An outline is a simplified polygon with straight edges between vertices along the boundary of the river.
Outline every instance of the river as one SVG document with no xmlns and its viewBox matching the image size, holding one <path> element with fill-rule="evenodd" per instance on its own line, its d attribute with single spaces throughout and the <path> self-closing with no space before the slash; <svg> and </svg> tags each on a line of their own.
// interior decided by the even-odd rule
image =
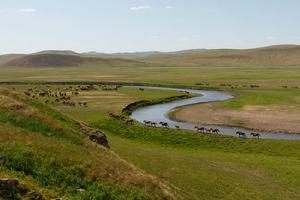
<svg viewBox="0 0 300 200">
<path fill-rule="evenodd" d="M 165 90 L 186 91 L 195 94 L 199 94 L 199 96 L 194 97 L 187 99 L 179 100 L 171 102 L 148 106 L 140 108 L 134 111 L 131 116 L 133 119 L 141 123 L 146 120 L 159 123 L 160 122 L 167 122 L 171 128 L 175 128 L 175 126 L 179 126 L 181 129 L 190 130 L 195 130 L 195 124 L 188 123 L 184 122 L 179 122 L 169 119 L 168 113 L 179 107 L 184 106 L 201 103 L 203 103 L 228 100 L 235 97 L 220 91 L 210 91 L 204 90 L 184 89 L 163 87 L 157 87 L 135 86 L 129 86 L 132 87 L 157 90 L 161 90 L 162 93 Z M 271 132 L 259 132 L 262 138 L 268 139 L 285 140 L 300 140 L 300 134 L 273 133 Z M 247 137 L 251 138 L 250 133 L 253 131 L 240 128 L 209 125 L 208 125 L 207 124 L 206 128 L 217 128 L 220 130 L 220 134 L 230 136 L 237 136 L 235 132 L 240 131 L 247 133 Z"/>
</svg>

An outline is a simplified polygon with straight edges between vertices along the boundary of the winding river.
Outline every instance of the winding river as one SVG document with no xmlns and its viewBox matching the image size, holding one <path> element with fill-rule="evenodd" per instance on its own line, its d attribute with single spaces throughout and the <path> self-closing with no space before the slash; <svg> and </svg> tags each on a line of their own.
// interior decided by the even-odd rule
<svg viewBox="0 0 300 200">
<path fill-rule="evenodd" d="M 191 130 L 195 130 L 195 124 L 188 123 L 184 122 L 177 122 L 172 120 L 168 118 L 168 113 L 179 107 L 193 104 L 220 101 L 224 101 L 235 97 L 230 95 L 223 92 L 217 91 L 196 90 L 190 89 L 184 89 L 161 87 L 131 86 L 129 87 L 134 87 L 148 89 L 161 90 L 162 93 L 165 90 L 186 91 L 195 94 L 199 94 L 199 96 L 193 97 L 188 99 L 173 101 L 173 102 L 154 105 L 143 107 L 136 110 L 132 113 L 131 117 L 135 120 L 141 123 L 146 120 L 159 123 L 160 122 L 167 122 L 171 128 L 175 128 L 176 125 L 182 129 Z M 285 140 L 300 140 L 300 134 L 270 133 L 272 132 L 260 132 L 262 138 L 268 139 Z M 209 125 L 203 127 L 210 128 L 218 128 L 222 135 L 236 136 L 236 131 L 241 131 L 246 133 L 248 138 L 250 136 L 251 130 L 246 130 L 246 129 L 230 127 L 218 126 Z"/>
</svg>

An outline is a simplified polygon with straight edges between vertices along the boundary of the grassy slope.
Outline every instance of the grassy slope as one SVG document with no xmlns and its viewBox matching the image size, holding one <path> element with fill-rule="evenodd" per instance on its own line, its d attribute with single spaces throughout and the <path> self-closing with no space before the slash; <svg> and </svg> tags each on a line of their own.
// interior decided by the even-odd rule
<svg viewBox="0 0 300 200">
<path fill-rule="evenodd" d="M 175 186 L 179 192 L 184 194 L 186 199 L 298 199 L 300 194 L 297 192 L 299 189 L 299 161 L 296 157 L 276 156 L 271 156 L 262 154 L 250 153 L 237 152 L 233 153 L 225 152 L 222 150 L 196 150 L 178 149 L 163 147 L 156 145 L 146 144 L 143 142 L 132 142 L 132 140 L 123 139 L 114 135 L 108 135 L 112 143 L 112 149 L 125 159 L 134 163 L 149 172 L 165 179 Z M 247 144 L 241 149 L 248 149 Z M 274 148 L 271 143 L 268 148 Z M 226 147 L 225 151 L 231 147 Z"/>
<path fill-rule="evenodd" d="M 300 46 L 292 45 L 287 45 L 285 46 L 275 46 L 255 49 L 241 50 L 233 50 L 229 49 L 219 50 L 211 50 L 200 52 L 196 52 L 186 53 L 171 55 L 163 55 L 165 54 L 151 56 L 140 60 L 152 63 L 163 63 L 168 65 L 185 66 L 197 66 L 201 65 L 208 66 L 292 66 L 300 64 Z"/>
<path fill-rule="evenodd" d="M 0 55 L 0 66 L 10 61 L 21 57 L 25 55 L 21 54 L 7 54 L 5 55 Z"/>
<path fill-rule="evenodd" d="M 100 198 L 123 199 L 132 199 L 134 198 L 143 199 L 147 198 L 146 192 L 152 197 L 161 198 L 164 196 L 168 197 L 169 188 L 155 178 L 146 174 L 142 171 L 130 165 L 111 152 L 90 142 L 84 135 L 77 130 L 72 120 L 52 110 L 37 102 L 33 102 L 21 96 L 10 97 L 10 93 L 2 90 L 1 100 L 0 121 L 0 150 L 0 172 L 1 176 L 18 177 L 21 181 L 21 183 L 32 189 L 35 189 L 47 197 L 64 196 L 71 199 L 81 198 L 82 199 Z M 79 188 L 83 188 L 87 191 L 81 194 L 75 191 Z"/>
<path fill-rule="evenodd" d="M 138 89 L 123 88 L 117 92 L 103 92 L 99 91 L 82 93 L 77 99 L 84 99 L 89 101 L 89 107 L 84 109 L 80 108 L 72 110 L 58 106 L 58 108 L 77 118 L 87 121 L 104 130 L 111 142 L 112 149 L 119 154 L 122 158 L 126 159 L 150 173 L 160 177 L 169 182 L 178 193 L 183 195 L 185 199 L 291 199 L 298 199 L 300 184 L 299 158 L 300 154 L 299 142 L 260 140 L 247 140 L 218 136 L 202 136 L 186 131 L 144 128 L 140 125 L 126 126 L 122 123 L 111 119 L 106 116 L 109 111 L 120 112 L 124 105 L 130 102 L 143 99 L 153 99 L 176 94 L 149 90 L 141 93 Z"/>
<path fill-rule="evenodd" d="M 116 58 L 103 58 L 87 57 L 83 57 L 79 55 L 69 54 L 61 54 L 53 52 L 54 53 L 42 53 L 26 55 L 13 59 L 10 56 L 8 60 L 5 56 L 2 60 L 0 66 L 7 67 L 67 67 L 90 66 L 99 66 L 97 67 L 106 66 L 111 66 L 109 67 L 117 66 L 140 65 L 144 65 L 144 63 L 138 61 Z"/>
</svg>

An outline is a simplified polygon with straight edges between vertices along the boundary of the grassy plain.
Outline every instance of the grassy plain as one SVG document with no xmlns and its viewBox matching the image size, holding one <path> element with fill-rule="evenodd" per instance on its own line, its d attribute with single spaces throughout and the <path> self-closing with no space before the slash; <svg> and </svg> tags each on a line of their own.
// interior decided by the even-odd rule
<svg viewBox="0 0 300 200">
<path fill-rule="evenodd" d="M 179 198 L 188 199 L 296 199 L 300 197 L 299 191 L 300 185 L 300 153 L 299 142 L 283 141 L 241 139 L 219 136 L 207 136 L 199 135 L 193 132 L 177 130 L 144 128 L 142 125 L 136 124 L 129 126 L 108 117 L 108 112 L 120 112 L 125 105 L 134 101 L 172 96 L 181 94 L 173 91 L 162 92 L 154 90 L 147 90 L 143 92 L 132 88 L 123 88 L 118 91 L 95 91 L 83 92 L 73 100 L 78 101 L 84 100 L 88 102 L 89 107 L 72 109 L 59 105 L 53 105 L 53 108 L 60 110 L 72 117 L 85 121 L 102 130 L 107 134 L 112 150 L 126 160 L 146 171 L 166 181 L 176 191 Z M 25 86 L 19 89 L 24 90 Z"/>
<path fill-rule="evenodd" d="M 179 93 L 173 92 L 147 91 L 141 92 L 136 89 L 123 88 L 118 91 L 96 91 L 82 92 L 75 100 L 88 102 L 88 108 L 78 107 L 74 109 L 56 104 L 52 107 L 72 117 L 89 123 L 105 132 L 111 144 L 112 149 L 123 158 L 149 173 L 159 177 L 171 185 L 181 199 L 295 199 L 300 199 L 300 153 L 299 142 L 263 140 L 247 140 L 218 136 L 201 136 L 189 131 L 154 129 L 145 128 L 138 124 L 127 126 L 108 117 L 108 112 L 119 112 L 129 103 L 140 100 L 154 99 L 177 95 Z M 1 68 L 0 81 L 44 82 L 49 81 L 97 81 L 128 82 L 169 85 L 176 85 L 199 88 L 217 88 L 236 95 L 236 99 L 224 102 L 218 105 L 222 108 L 234 110 L 240 110 L 249 105 L 256 106 L 275 107 L 288 106 L 295 110 L 300 110 L 300 89 L 295 87 L 300 87 L 300 66 L 269 67 L 265 66 L 240 67 L 224 66 L 215 67 L 211 66 L 184 66 L 168 67 L 160 65 L 154 66 L 98 67 L 31 68 Z M 26 86 L 4 86 L 25 90 Z M 251 85 L 259 85 L 259 88 L 251 88 Z"/>
<path fill-rule="evenodd" d="M 123 160 L 114 153 L 94 143 L 90 142 L 84 134 L 78 128 L 74 120 L 50 108 L 42 103 L 38 100 L 33 100 L 15 91 L 9 91 L 5 89 L 1 89 L 0 94 L 0 173 L 1 177 L 9 177 L 18 178 L 22 186 L 26 187 L 29 191 L 34 190 L 42 195 L 47 199 L 51 199 L 55 197 L 63 197 L 67 199 L 144 199 L 170 197 L 167 191 L 170 189 L 163 183 L 154 177 L 147 174 Z M 9 199 L 21 199 L 17 194 Z M 85 189 L 84 193 L 78 192 L 78 189 Z M 31 196 L 26 196 L 30 199 Z"/>
</svg>

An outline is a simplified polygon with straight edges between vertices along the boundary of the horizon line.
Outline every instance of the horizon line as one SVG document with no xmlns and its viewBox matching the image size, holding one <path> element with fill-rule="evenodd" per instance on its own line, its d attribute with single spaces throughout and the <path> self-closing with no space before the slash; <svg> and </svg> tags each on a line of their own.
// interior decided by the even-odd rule
<svg viewBox="0 0 300 200">
<path fill-rule="evenodd" d="M 79 54 L 90 53 L 92 52 L 102 54 L 108 54 L 106 55 L 115 54 L 125 54 L 144 53 L 150 52 L 157 53 L 171 53 L 184 51 L 201 50 L 208 50 L 206 51 L 213 50 L 247 50 L 264 48 L 268 47 L 285 46 L 300 46 L 300 44 L 274 44 L 270 45 L 266 45 L 249 48 L 225 48 L 227 47 L 221 48 L 192 48 L 175 50 L 165 51 L 155 50 L 151 50 L 131 51 L 121 51 L 109 52 L 93 50 L 87 51 L 78 51 L 70 49 L 46 49 L 33 52 L 29 53 L 19 53 L 15 52 L 7 53 L 0 53 L 0 56 L 6 55 L 19 54 L 29 55 L 46 51 L 70 51 Z"/>
</svg>

